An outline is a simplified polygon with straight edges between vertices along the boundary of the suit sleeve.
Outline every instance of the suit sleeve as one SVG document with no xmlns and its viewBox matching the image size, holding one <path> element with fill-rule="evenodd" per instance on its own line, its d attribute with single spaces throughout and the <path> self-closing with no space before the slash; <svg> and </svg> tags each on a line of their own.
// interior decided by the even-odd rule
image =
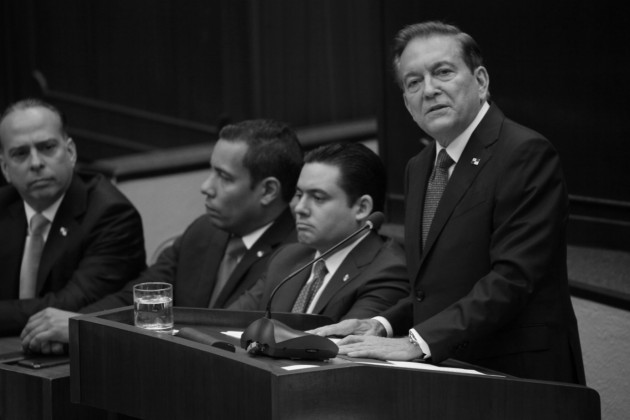
<svg viewBox="0 0 630 420">
<path fill-rule="evenodd" d="M 401 299 L 409 296 L 409 284 L 407 276 L 404 253 L 399 245 L 390 240 L 382 249 L 377 258 L 370 266 L 376 268 L 373 273 L 365 273 L 371 278 L 357 289 L 354 303 L 348 312 L 341 319 L 364 318 L 373 317 L 393 306 Z"/>
<path fill-rule="evenodd" d="M 109 295 L 81 309 L 80 313 L 89 313 L 112 309 L 133 304 L 133 286 L 140 283 L 147 282 L 164 282 L 173 284 L 175 279 L 183 236 L 179 236 L 172 245 L 164 249 L 155 263 L 148 268 L 137 278 L 129 282 L 119 291 Z"/>
<path fill-rule="evenodd" d="M 510 155 L 505 157 L 505 163 L 496 183 L 492 207 L 492 221 L 489 252 L 490 271 L 476 282 L 467 294 L 430 318 L 414 327 L 429 345 L 434 360 L 438 362 L 449 357 L 454 349 L 466 342 L 490 336 L 508 323 L 513 321 L 527 304 L 533 293 L 538 293 L 549 282 L 553 282 L 561 277 L 565 229 L 567 214 L 567 195 L 559 159 L 556 152 L 546 140 L 540 138 L 521 143 Z"/>
<path fill-rule="evenodd" d="M 248 311 L 263 310 L 264 306 L 262 301 L 265 288 L 266 276 L 264 273 L 250 289 L 246 290 L 243 294 L 238 297 L 236 301 L 229 305 L 226 309 L 231 310 L 243 310 Z"/>
<path fill-rule="evenodd" d="M 119 201 L 113 204 L 105 205 L 97 211 L 98 215 L 92 227 L 85 235 L 77 252 L 81 253 L 80 261 L 63 287 L 56 291 L 47 293 L 40 298 L 6 300 L 0 301 L 0 335 L 9 335 L 19 333 L 31 315 L 47 307 L 54 307 L 71 311 L 75 311 L 107 294 L 117 291 L 145 267 L 145 253 L 141 218 L 136 210 L 130 203 Z"/>
</svg>

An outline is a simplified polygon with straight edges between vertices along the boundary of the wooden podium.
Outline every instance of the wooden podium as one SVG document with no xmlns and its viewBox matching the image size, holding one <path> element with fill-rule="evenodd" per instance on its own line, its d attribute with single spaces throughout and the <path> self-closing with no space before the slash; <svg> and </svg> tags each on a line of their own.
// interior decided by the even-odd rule
<svg viewBox="0 0 630 420">
<path fill-rule="evenodd" d="M 239 340 L 225 335 L 220 331 L 241 331 L 263 313 L 203 309 L 175 308 L 175 328 L 192 327 L 236 346 L 236 352 L 232 352 L 179 337 L 142 330 L 133 326 L 133 309 L 127 307 L 71 319 L 71 398 L 75 402 L 142 419 L 334 419 L 408 419 L 412 418 L 441 419 L 550 419 L 597 419 L 601 418 L 599 395 L 592 389 L 577 385 L 494 376 L 430 371 L 357 363 L 355 359 L 338 358 L 324 362 L 282 360 L 250 355 L 240 348 Z M 322 317 L 308 315 L 278 314 L 273 316 L 297 329 L 309 329 L 322 324 Z M 290 370 L 284 368 L 304 364 L 315 365 L 311 368 Z"/>
</svg>

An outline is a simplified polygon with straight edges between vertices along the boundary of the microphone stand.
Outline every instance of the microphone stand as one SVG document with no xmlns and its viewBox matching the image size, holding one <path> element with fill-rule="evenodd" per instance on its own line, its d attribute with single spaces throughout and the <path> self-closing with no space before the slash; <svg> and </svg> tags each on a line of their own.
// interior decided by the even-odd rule
<svg viewBox="0 0 630 420">
<path fill-rule="evenodd" d="M 378 229 L 384 220 L 384 215 L 380 212 L 375 212 L 370 215 L 363 226 L 323 253 L 317 258 L 299 268 L 284 278 L 272 291 L 266 306 L 265 317 L 258 319 L 248 326 L 241 336 L 241 347 L 253 354 L 261 354 L 273 357 L 284 357 L 300 359 L 311 359 L 322 360 L 334 357 L 338 354 L 338 348 L 330 339 L 294 329 L 279 321 L 271 318 L 271 308 L 273 299 L 280 287 L 300 273 L 336 251 L 360 234 L 366 231 Z"/>
</svg>

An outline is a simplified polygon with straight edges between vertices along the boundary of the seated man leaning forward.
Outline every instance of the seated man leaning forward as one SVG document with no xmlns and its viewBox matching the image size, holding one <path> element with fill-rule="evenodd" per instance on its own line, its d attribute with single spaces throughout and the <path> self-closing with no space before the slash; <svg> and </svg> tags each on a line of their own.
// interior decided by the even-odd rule
<svg viewBox="0 0 630 420">
<path fill-rule="evenodd" d="M 145 252 L 141 218 L 134 206 L 104 176 L 86 174 L 75 171 L 77 152 L 75 143 L 67 134 L 61 112 L 51 104 L 38 99 L 25 99 L 10 105 L 0 117 L 0 168 L 9 185 L 0 187 L 0 335 L 17 335 L 26 324 L 30 316 L 49 306 L 70 310 L 77 310 L 121 288 L 129 281 L 137 277 L 145 267 Z"/>
<path fill-rule="evenodd" d="M 372 211 L 382 211 L 385 197 L 386 171 L 379 157 L 367 147 L 358 143 L 325 145 L 307 153 L 299 179 L 294 204 L 294 210 L 299 243 L 287 245 L 281 248 L 270 258 L 266 273 L 255 286 L 227 308 L 235 310 L 265 310 L 272 290 L 288 275 L 323 253 L 360 228 Z M 272 302 L 271 310 L 275 312 L 292 312 L 322 314 L 336 321 L 347 318 L 372 316 L 392 306 L 400 299 L 408 295 L 404 254 L 400 246 L 391 240 L 385 240 L 373 231 L 367 231 L 344 247 L 314 265 L 311 271 L 305 270 L 279 288 Z"/>
<path fill-rule="evenodd" d="M 295 241 L 295 227 L 289 204 L 293 195 L 302 164 L 303 153 L 296 135 L 286 124 L 270 120 L 252 120 L 226 126 L 221 131 L 210 160 L 210 174 L 201 189 L 206 198 L 207 214 L 196 219 L 175 242 L 161 253 L 157 261 L 137 279 L 128 283 L 124 289 L 82 309 L 81 313 L 94 312 L 133 304 L 132 285 L 142 282 L 167 282 L 174 285 L 174 305 L 191 307 L 224 308 L 234 301 L 246 290 L 253 286 L 265 270 L 267 260 L 280 245 Z M 36 352 L 61 352 L 63 347 L 60 343 L 68 343 L 68 318 L 77 314 L 49 308 L 32 316 L 21 335 L 23 347 Z M 224 261 L 227 254 L 236 256 L 237 263 L 228 269 Z"/>
</svg>

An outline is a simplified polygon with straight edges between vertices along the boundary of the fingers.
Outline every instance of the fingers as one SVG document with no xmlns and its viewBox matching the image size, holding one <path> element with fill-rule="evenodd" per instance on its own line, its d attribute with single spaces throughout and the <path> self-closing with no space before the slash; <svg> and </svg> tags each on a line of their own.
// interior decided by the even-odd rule
<svg viewBox="0 0 630 420">
<path fill-rule="evenodd" d="M 335 336 L 333 335 L 343 336 L 347 335 L 351 333 L 353 328 L 352 327 L 357 320 L 345 320 L 335 324 L 333 324 L 317 328 L 311 331 L 311 333 L 322 336 Z"/>
<path fill-rule="evenodd" d="M 63 343 L 59 342 L 52 342 L 51 345 L 51 350 L 53 354 L 64 354 L 65 352 L 65 348 Z"/>
</svg>

